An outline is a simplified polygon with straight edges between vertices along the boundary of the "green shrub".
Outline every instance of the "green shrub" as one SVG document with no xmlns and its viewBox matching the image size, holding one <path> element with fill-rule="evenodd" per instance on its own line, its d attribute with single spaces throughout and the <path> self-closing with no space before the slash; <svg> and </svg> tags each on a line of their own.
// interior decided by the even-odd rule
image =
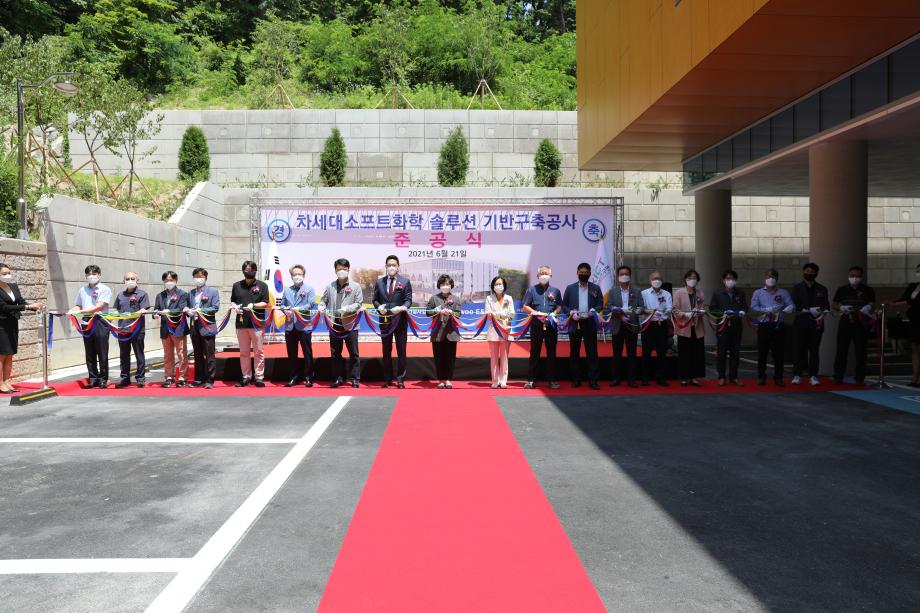
<svg viewBox="0 0 920 613">
<path fill-rule="evenodd" d="M 207 180 L 210 175 L 210 159 L 206 137 L 200 128 L 190 125 L 185 132 L 180 146 L 178 163 L 179 173 L 179 178 L 184 180 L 199 181 Z"/>
<path fill-rule="evenodd" d="M 16 167 L 10 164 L 0 163 L 0 232 L 9 236 L 15 236 L 19 227 L 16 212 L 16 203 L 18 196 L 18 175 Z"/>
<path fill-rule="evenodd" d="M 558 149 L 548 138 L 544 138 L 539 144 L 534 158 L 535 170 L 535 176 L 534 181 L 536 186 L 543 187 L 555 187 L 561 175 L 561 155 Z"/>
<path fill-rule="evenodd" d="M 338 128 L 333 128 L 332 132 L 325 142 L 323 151 L 320 158 L 320 174 L 323 184 L 331 187 L 343 185 L 345 178 L 347 163 L 347 155 L 344 141 Z"/>
<path fill-rule="evenodd" d="M 452 130 L 443 144 L 440 151 L 437 170 L 439 185 L 449 187 L 465 185 L 466 177 L 469 166 L 469 151 L 467 142 L 463 134 L 462 128 L 458 127 Z"/>
</svg>

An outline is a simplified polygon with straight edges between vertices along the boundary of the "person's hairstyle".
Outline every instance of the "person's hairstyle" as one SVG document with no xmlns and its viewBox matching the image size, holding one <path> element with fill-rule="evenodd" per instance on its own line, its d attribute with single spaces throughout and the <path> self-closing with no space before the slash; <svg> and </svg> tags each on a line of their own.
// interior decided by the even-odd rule
<svg viewBox="0 0 920 613">
<path fill-rule="evenodd" d="M 11 268 L 6 264 L 2 262 L 0 262 L 0 270 L 4 269 L 8 269 L 11 270 Z"/>
<path fill-rule="evenodd" d="M 350 269 L 350 261 L 344 258 L 340 258 L 334 261 L 334 268 L 342 267 Z"/>
<path fill-rule="evenodd" d="M 390 260 L 394 260 L 398 266 L 400 263 L 398 256 L 392 254 L 387 256 L 385 260 L 385 264 L 388 264 Z"/>
<path fill-rule="evenodd" d="M 199 267 L 194 269 L 192 273 L 193 277 L 200 274 L 206 278 L 208 277 L 208 271 L 203 268 Z"/>
<path fill-rule="evenodd" d="M 738 278 L 738 273 L 735 271 L 731 269 L 727 269 L 722 273 L 721 277 L 723 280 L 730 276 L 737 280 Z"/>
<path fill-rule="evenodd" d="M 547 264 L 540 264 L 537 269 L 538 275 L 541 270 L 545 270 L 549 272 L 550 274 L 552 271 L 552 267 Z"/>
<path fill-rule="evenodd" d="M 698 272 L 694 269 L 690 269 L 684 274 L 683 278 L 684 280 L 688 279 L 691 275 L 695 275 L 698 282 L 702 280 Z"/>
<path fill-rule="evenodd" d="M 499 280 L 502 282 L 505 288 L 504 294 L 506 295 L 508 294 L 507 289 L 508 291 L 508 284 L 504 277 L 499 275 L 494 277 L 491 281 L 490 286 L 490 290 L 495 293 L 494 287 Z"/>
<path fill-rule="evenodd" d="M 129 274 L 133 275 L 138 282 L 140 278 L 140 275 L 133 271 L 127 271 L 123 274 L 123 278 L 127 277 Z"/>
<path fill-rule="evenodd" d="M 305 273 L 305 269 L 303 265 L 299 264 L 294 264 L 289 270 L 290 274 L 293 275 L 295 270 L 299 270 L 303 273 Z"/>
<path fill-rule="evenodd" d="M 175 271 L 169 270 L 162 274 L 162 281 L 165 281 L 164 282 L 169 278 L 170 278 L 174 281 L 178 281 L 178 275 Z"/>
<path fill-rule="evenodd" d="M 101 268 L 97 265 L 91 264 L 86 266 L 84 271 L 85 275 L 94 274 L 101 274 Z"/>
<path fill-rule="evenodd" d="M 437 282 L 437 287 L 440 291 L 441 284 L 448 283 L 453 290 L 454 286 L 454 281 L 450 275 L 446 274 L 443 274 L 438 277 Z"/>
<path fill-rule="evenodd" d="M 578 265 L 577 270 L 578 271 L 585 269 L 589 272 L 591 271 L 591 266 L 588 262 L 583 262 Z"/>
<path fill-rule="evenodd" d="M 779 278 L 779 275 L 777 270 L 773 268 L 772 268 L 765 270 L 765 277 L 773 277 L 777 279 Z"/>
<path fill-rule="evenodd" d="M 617 267 L 616 272 L 617 276 L 619 276 L 620 272 L 624 270 L 629 274 L 631 275 L 632 273 L 631 268 L 627 265 L 621 265 Z"/>
<path fill-rule="evenodd" d="M 848 270 L 848 272 L 858 271 L 861 275 L 864 274 L 864 270 L 861 266 L 857 265 L 853 265 L 855 266 L 851 266 Z"/>
<path fill-rule="evenodd" d="M 809 268 L 813 269 L 817 275 L 818 272 L 819 274 L 819 267 L 816 263 L 810 262 L 804 265 L 802 269 L 803 271 Z"/>
<path fill-rule="evenodd" d="M 654 270 L 649 273 L 649 278 L 653 277 L 652 276 L 657 274 L 663 281 L 663 275 L 660 271 L 656 270 Z"/>
<path fill-rule="evenodd" d="M 245 272 L 250 268 L 254 268 L 257 272 L 258 270 L 258 266 L 255 261 L 247 260 L 243 262 L 241 267 L 241 271 Z"/>
</svg>

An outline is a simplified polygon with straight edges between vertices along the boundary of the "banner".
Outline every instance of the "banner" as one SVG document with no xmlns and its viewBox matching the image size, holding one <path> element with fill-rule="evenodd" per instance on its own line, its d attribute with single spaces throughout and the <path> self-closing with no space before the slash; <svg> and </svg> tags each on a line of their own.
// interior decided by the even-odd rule
<svg viewBox="0 0 920 613">
<path fill-rule="evenodd" d="M 305 282 L 315 288 L 318 300 L 335 277 L 333 261 L 343 257 L 351 262 L 351 278 L 363 287 L 365 304 L 372 302 L 374 282 L 384 274 L 385 258 L 392 253 L 400 257 L 400 274 L 408 278 L 413 286 L 415 306 L 424 306 L 436 288 L 437 277 L 446 273 L 454 279 L 454 292 L 464 302 L 463 313 L 481 313 L 492 278 L 501 273 L 508 281 L 507 293 L 519 302 L 526 288 L 536 282 L 536 268 L 545 263 L 553 268 L 552 284 L 560 289 L 575 281 L 578 263 L 587 262 L 593 266 L 602 250 L 607 255 L 605 265 L 615 261 L 614 212 L 613 206 L 540 206 L 501 208 L 432 205 L 428 206 L 297 207 L 261 208 L 261 259 L 267 275 L 275 271 L 272 242 L 277 250 L 284 286 L 291 284 L 289 268 L 296 263 L 306 267 Z"/>
</svg>

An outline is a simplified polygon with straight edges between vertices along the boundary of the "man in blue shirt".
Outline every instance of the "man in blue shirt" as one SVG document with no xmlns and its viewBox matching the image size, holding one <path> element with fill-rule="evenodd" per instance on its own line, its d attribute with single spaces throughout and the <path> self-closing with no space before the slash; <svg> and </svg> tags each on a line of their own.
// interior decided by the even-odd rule
<svg viewBox="0 0 920 613">
<path fill-rule="evenodd" d="M 536 373 L 543 343 L 546 347 L 546 376 L 550 389 L 558 389 L 559 385 L 556 380 L 556 351 L 558 336 L 555 326 L 543 320 L 535 318 L 531 321 L 529 332 L 530 338 L 530 354 L 528 368 L 528 381 L 524 387 L 528 389 L 536 388 Z M 551 268 L 547 265 L 541 265 L 537 270 L 538 284 L 530 287 L 526 290 L 522 303 L 522 307 L 525 313 L 532 315 L 539 314 L 547 316 L 559 313 L 562 308 L 561 292 L 550 284 L 552 273 Z"/>
<path fill-rule="evenodd" d="M 97 321 L 89 335 L 83 338 L 88 376 L 88 387 L 106 388 L 108 384 L 108 368 L 109 328 L 104 323 Z M 85 267 L 86 285 L 82 286 L 77 295 L 74 308 L 70 312 L 74 314 L 85 315 L 84 321 L 89 321 L 94 314 L 107 314 L 112 300 L 112 293 L 110 289 L 100 282 L 101 276 L 101 270 L 99 266 L 92 264 Z"/>
<path fill-rule="evenodd" d="M 750 305 L 751 314 L 760 321 L 757 332 L 758 362 L 758 385 L 766 385 L 766 367 L 768 354 L 772 353 L 774 365 L 774 383 L 779 386 L 783 385 L 785 325 L 783 319 L 784 315 L 795 311 L 795 305 L 788 291 L 777 287 L 779 273 L 774 269 L 768 269 L 764 275 L 764 287 L 755 290 Z"/>
<path fill-rule="evenodd" d="M 140 315 L 138 325 L 139 329 L 130 341 L 119 339 L 120 363 L 120 380 L 116 387 L 123 388 L 130 386 L 130 370 L 132 349 L 136 360 L 136 372 L 135 377 L 139 388 L 145 387 L 145 351 L 144 347 L 145 325 L 144 315 Z M 129 271 L 124 274 L 125 289 L 116 296 L 113 306 L 116 311 L 123 314 L 146 312 L 150 307 L 148 294 L 142 289 L 138 287 L 138 274 Z M 118 327 L 129 327 L 134 320 L 121 320 Z"/>
<path fill-rule="evenodd" d="M 673 307 L 673 299 L 671 293 L 663 288 L 663 279 L 660 271 L 653 271 L 649 276 L 650 287 L 640 292 L 644 308 L 649 312 L 648 316 L 651 320 L 641 334 L 642 342 L 642 386 L 648 386 L 653 370 L 658 386 L 668 386 L 666 368 L 666 356 L 669 337 L 669 328 L 670 314 Z M 652 351 L 656 353 L 656 362 L 652 362 Z"/>
<path fill-rule="evenodd" d="M 291 371 L 291 378 L 285 387 L 292 387 L 301 381 L 305 381 L 305 387 L 312 387 L 313 379 L 312 330 L 308 330 L 305 325 L 289 310 L 294 309 L 299 310 L 304 318 L 309 318 L 315 301 L 315 290 L 304 282 L 305 269 L 302 265 L 296 264 L 289 269 L 293 284 L 285 289 L 280 307 L 286 311 L 285 339 L 288 359 Z M 298 361 L 298 345 L 301 349 L 303 354 L 303 361 Z"/>
</svg>

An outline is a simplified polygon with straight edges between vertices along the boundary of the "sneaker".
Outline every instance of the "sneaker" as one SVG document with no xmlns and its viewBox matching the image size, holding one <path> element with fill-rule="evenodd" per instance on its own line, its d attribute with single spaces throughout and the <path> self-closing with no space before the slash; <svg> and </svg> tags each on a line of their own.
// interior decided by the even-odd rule
<svg viewBox="0 0 920 613">
<path fill-rule="evenodd" d="M 173 379 L 171 378 L 166 378 L 162 384 L 162 387 L 167 388 L 171 387 L 173 383 Z"/>
<path fill-rule="evenodd" d="M 528 381 L 524 386 L 525 389 L 534 389 L 535 387 L 535 383 L 532 381 Z"/>
<path fill-rule="evenodd" d="M 792 384 L 794 385 L 798 385 L 801 383 L 801 379 L 800 376 L 794 376 L 791 381 Z"/>
<path fill-rule="evenodd" d="M 182 379 L 179 379 L 176 384 L 176 388 L 177 387 L 181 388 L 186 386 L 186 381 Z"/>
<path fill-rule="evenodd" d="M 817 376 L 812 376 L 810 379 L 810 384 L 814 386 L 820 384 L 820 381 Z"/>
</svg>

